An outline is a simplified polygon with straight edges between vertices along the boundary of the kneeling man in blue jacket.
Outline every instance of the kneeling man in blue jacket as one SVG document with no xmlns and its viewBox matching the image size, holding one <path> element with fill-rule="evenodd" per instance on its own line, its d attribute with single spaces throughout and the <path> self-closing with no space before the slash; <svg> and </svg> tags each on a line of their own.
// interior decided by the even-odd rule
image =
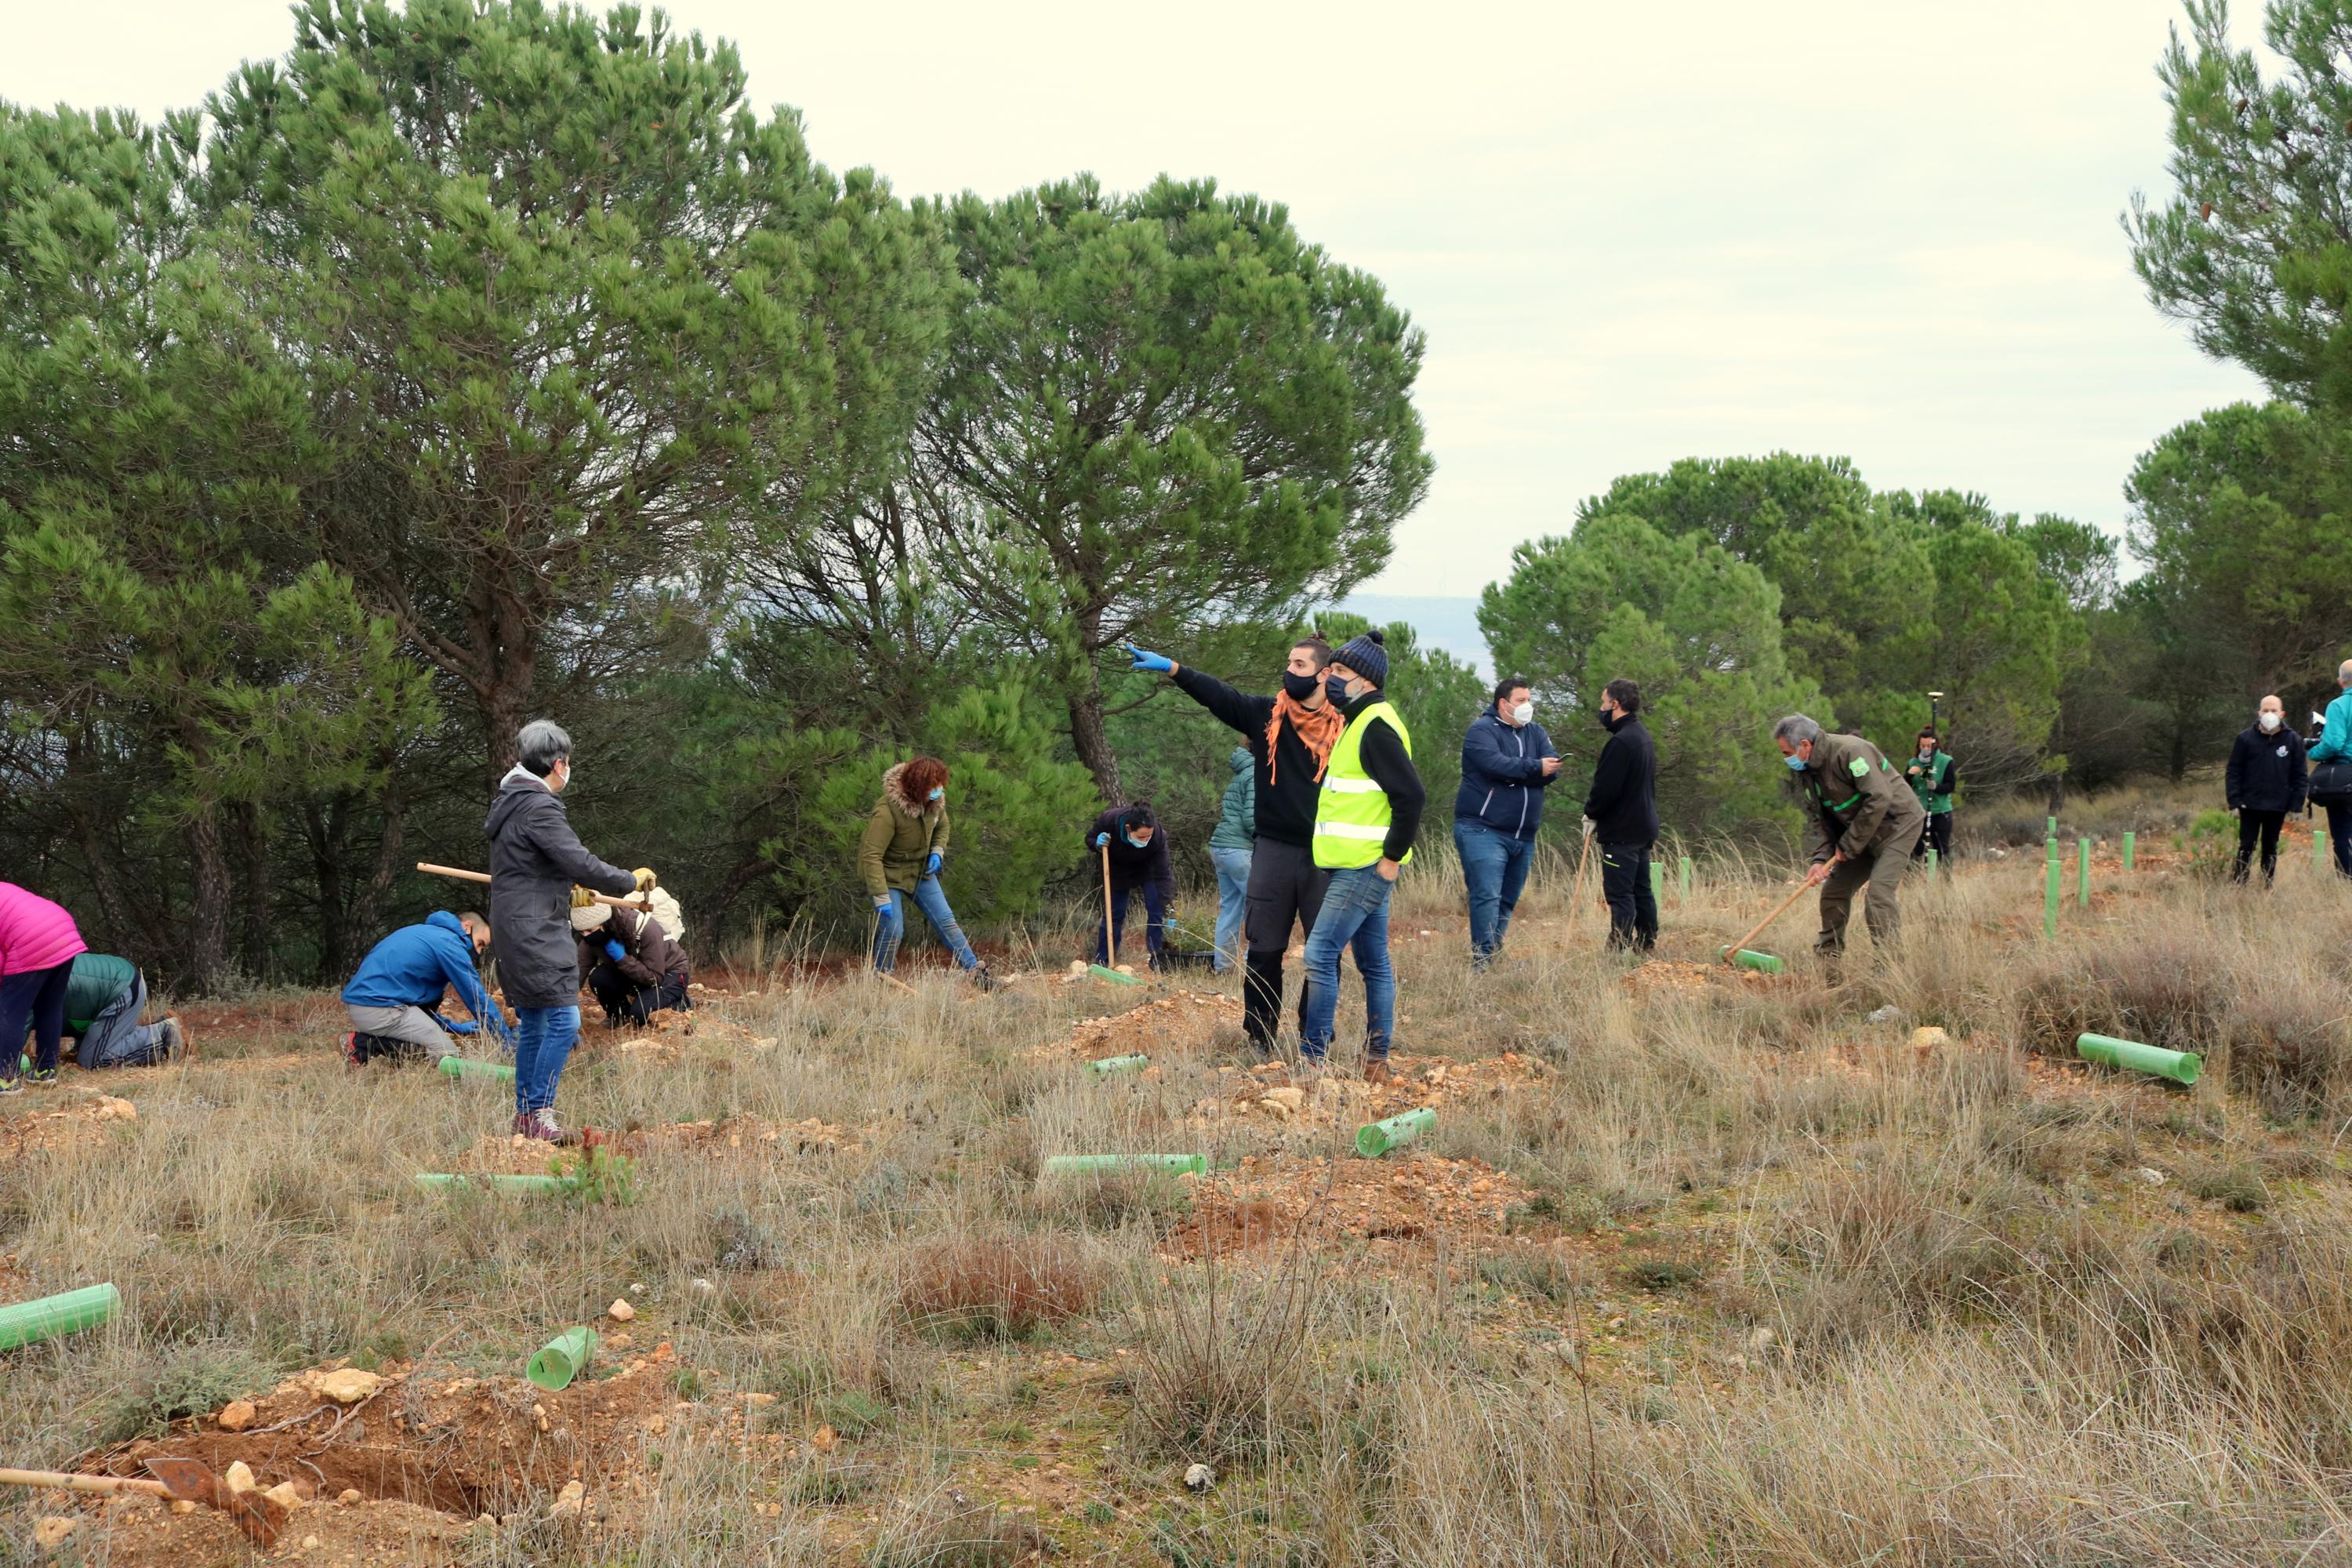
<svg viewBox="0 0 2352 1568">
<path fill-rule="evenodd" d="M 342 1038 L 346 1064 L 356 1069 L 376 1057 L 436 1060 L 458 1050 L 453 1036 L 472 1033 L 486 1024 L 494 1038 L 512 1048 L 506 1021 L 488 994 L 475 965 L 490 941 L 489 924 L 480 914 L 434 911 L 424 923 L 402 928 L 386 936 L 370 952 L 341 995 L 354 1028 Z M 452 989 L 476 1022 L 445 1020 L 437 1011 L 446 990 Z"/>
</svg>

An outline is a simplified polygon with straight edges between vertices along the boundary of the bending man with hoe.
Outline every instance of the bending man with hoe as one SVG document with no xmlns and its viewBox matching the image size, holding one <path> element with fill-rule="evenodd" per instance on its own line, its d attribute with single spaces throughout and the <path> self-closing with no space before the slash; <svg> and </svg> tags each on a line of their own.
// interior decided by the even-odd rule
<svg viewBox="0 0 2352 1568">
<path fill-rule="evenodd" d="M 1328 878 L 1314 858 L 1314 830 L 1322 779 L 1346 721 L 1326 693 L 1323 677 L 1332 657 L 1328 644 L 1312 635 L 1292 645 L 1278 694 L 1264 697 L 1242 693 L 1219 679 L 1156 654 L 1129 647 L 1134 669 L 1160 672 L 1242 737 L 1254 766 L 1253 838 L 1244 899 L 1244 1034 L 1261 1060 L 1273 1055 L 1282 1007 L 1284 956 L 1294 927 L 1311 936 Z M 1307 1003 L 1302 988 L 1297 1011 L 1303 1027 Z"/>
<path fill-rule="evenodd" d="M 1168 840 L 1147 803 L 1114 806 L 1098 816 L 1087 834 L 1090 863 L 1099 868 L 1108 860 L 1110 914 L 1108 931 L 1097 929 L 1097 963 L 1109 967 L 1116 961 L 1112 952 L 1122 936 L 1130 894 L 1140 889 L 1148 915 L 1147 945 L 1150 968 L 1160 970 L 1163 963 L 1165 915 L 1176 890 Z"/>
<path fill-rule="evenodd" d="M 1363 1077 L 1370 1083 L 1387 1082 L 1395 1007 L 1395 982 L 1386 938 L 1392 888 L 1410 855 L 1425 799 L 1404 721 L 1379 689 L 1388 666 L 1381 632 L 1370 631 L 1347 644 L 1332 659 L 1326 679 L 1329 699 L 1346 715 L 1347 726 L 1331 754 L 1318 801 L 1314 850 L 1317 865 L 1330 873 L 1324 902 L 1305 950 L 1306 1013 L 1299 1048 L 1302 1070 L 1309 1079 L 1320 1076 L 1336 1026 L 1340 950 L 1351 950 L 1366 992 L 1367 1029 Z"/>
<path fill-rule="evenodd" d="M 552 1113 L 558 1081 L 580 1030 L 579 973 L 570 911 L 594 904 L 593 890 L 617 896 L 651 889 L 655 879 L 650 870 L 631 874 L 591 855 L 571 828 L 560 795 L 573 777 L 571 738 L 560 726 L 543 719 L 525 725 L 516 740 L 520 762 L 501 780 L 484 827 L 490 846 L 490 923 L 505 998 L 517 1013 L 515 1133 L 558 1143 L 576 1143 L 579 1136 L 562 1128 Z"/>
<path fill-rule="evenodd" d="M 1806 840 L 1812 866 L 1803 885 L 1821 887 L 1821 931 L 1815 952 L 1833 963 L 1842 955 L 1854 894 L 1866 886 L 1865 917 L 1878 958 L 1890 956 L 1900 934 L 1899 889 L 1924 825 L 1925 812 L 1914 793 L 1874 745 L 1859 737 L 1828 733 L 1811 718 L 1797 713 L 1780 720 L 1772 733 L 1788 766 L 1798 774 L 1810 805 Z"/>
<path fill-rule="evenodd" d="M 353 1028 L 341 1038 L 346 1068 L 356 1071 L 373 1059 L 434 1060 L 457 1052 L 453 1037 L 485 1026 L 499 1042 L 510 1049 L 513 1043 L 502 1014 L 488 997 L 475 965 L 490 941 L 490 924 L 478 913 L 435 911 L 423 922 L 392 931 L 368 952 L 341 995 Z M 442 1017 L 437 1009 L 447 990 L 453 990 L 476 1022 L 458 1025 Z"/>
</svg>

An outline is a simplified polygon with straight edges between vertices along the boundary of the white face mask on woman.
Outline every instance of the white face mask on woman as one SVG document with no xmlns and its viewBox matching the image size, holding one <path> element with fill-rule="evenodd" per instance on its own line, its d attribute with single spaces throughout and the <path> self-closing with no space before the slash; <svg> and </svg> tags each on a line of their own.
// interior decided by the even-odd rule
<svg viewBox="0 0 2352 1568">
<path fill-rule="evenodd" d="M 2261 728 L 2266 731 L 2272 731 L 2278 729 L 2282 721 L 2282 716 L 2279 712 L 2265 710 L 2258 713 L 2258 721 Z"/>
</svg>

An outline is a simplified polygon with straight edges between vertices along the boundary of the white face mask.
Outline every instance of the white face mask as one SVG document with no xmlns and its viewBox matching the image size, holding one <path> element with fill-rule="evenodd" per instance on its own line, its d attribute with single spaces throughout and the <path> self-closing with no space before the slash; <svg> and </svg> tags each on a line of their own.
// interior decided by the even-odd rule
<svg viewBox="0 0 2352 1568">
<path fill-rule="evenodd" d="M 1531 701 L 1516 704 L 1511 710 L 1511 717 L 1516 724 L 1523 726 L 1530 722 L 1534 715 L 1534 707 Z"/>
<path fill-rule="evenodd" d="M 2276 712 L 2263 711 L 2257 716 L 2260 727 L 2265 731 L 2276 731 L 2282 722 L 2282 715 Z"/>
</svg>

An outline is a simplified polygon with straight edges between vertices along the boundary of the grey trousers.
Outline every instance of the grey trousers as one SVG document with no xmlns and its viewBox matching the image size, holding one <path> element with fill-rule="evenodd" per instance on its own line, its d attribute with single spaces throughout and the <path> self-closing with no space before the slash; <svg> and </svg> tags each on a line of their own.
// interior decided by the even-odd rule
<svg viewBox="0 0 2352 1568">
<path fill-rule="evenodd" d="M 84 1070 L 150 1065 L 163 1057 L 164 1032 L 161 1025 L 143 1025 L 140 1021 L 149 997 L 142 973 L 94 1018 L 77 1042 L 77 1062 Z"/>
<path fill-rule="evenodd" d="M 1815 951 L 1833 955 L 1842 952 L 1855 893 L 1865 890 L 1864 916 L 1877 954 L 1890 955 L 1900 937 L 1899 887 L 1913 864 L 1907 846 L 1898 848 L 1889 844 L 1833 866 L 1822 885 L 1820 898 L 1821 930 Z"/>
<path fill-rule="evenodd" d="M 386 1007 L 345 1004 L 355 1032 L 417 1046 L 434 1058 L 460 1053 L 457 1039 L 435 1023 L 425 1010 L 413 1006 Z"/>
</svg>

